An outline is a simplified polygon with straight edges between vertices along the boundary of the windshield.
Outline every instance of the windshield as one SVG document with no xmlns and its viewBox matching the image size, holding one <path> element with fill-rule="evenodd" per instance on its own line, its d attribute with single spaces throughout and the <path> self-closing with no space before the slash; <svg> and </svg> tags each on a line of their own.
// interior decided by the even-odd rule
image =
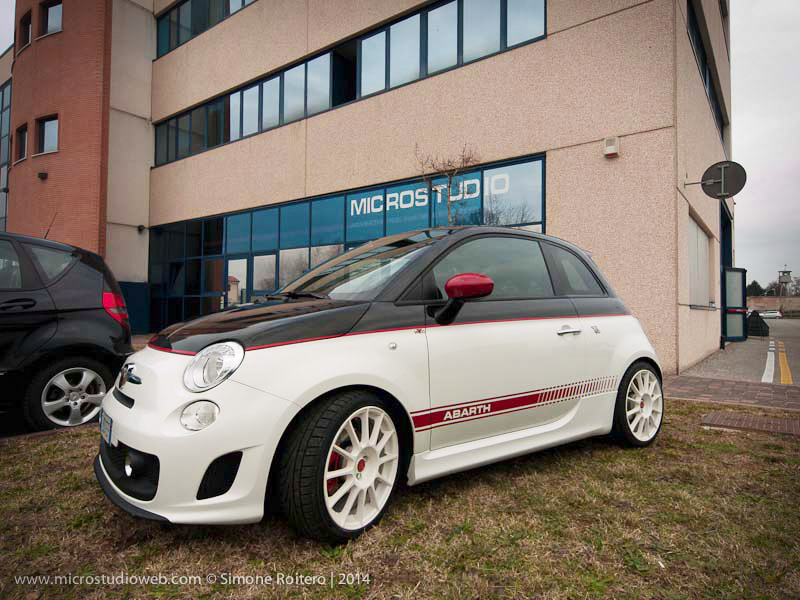
<svg viewBox="0 0 800 600">
<path fill-rule="evenodd" d="M 319 295 L 341 300 L 370 300 L 375 298 L 379 293 L 399 271 L 422 254 L 437 238 L 447 234 L 447 230 L 430 230 L 409 234 L 404 234 L 380 239 L 366 244 L 330 260 L 318 266 L 283 288 L 280 293 L 291 295 Z"/>
</svg>

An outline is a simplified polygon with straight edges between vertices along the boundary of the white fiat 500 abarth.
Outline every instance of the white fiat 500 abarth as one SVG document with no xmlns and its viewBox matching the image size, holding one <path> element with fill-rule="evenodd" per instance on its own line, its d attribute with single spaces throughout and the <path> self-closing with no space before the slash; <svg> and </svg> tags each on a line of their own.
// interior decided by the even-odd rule
<svg viewBox="0 0 800 600">
<path fill-rule="evenodd" d="M 470 227 L 416 231 L 372 241 L 314 268 L 275 294 L 260 301 L 168 327 L 130 358 L 102 404 L 100 451 L 93 468 L 105 493 L 118 506 L 135 515 L 175 523 L 246 523 L 261 520 L 266 507 L 281 509 L 293 527 L 305 535 L 330 542 L 352 538 L 379 520 L 396 488 L 587 437 L 608 434 L 631 446 L 646 446 L 656 438 L 665 412 L 657 357 L 644 332 L 586 253 L 567 242 L 543 235 L 502 228 Z"/>
</svg>

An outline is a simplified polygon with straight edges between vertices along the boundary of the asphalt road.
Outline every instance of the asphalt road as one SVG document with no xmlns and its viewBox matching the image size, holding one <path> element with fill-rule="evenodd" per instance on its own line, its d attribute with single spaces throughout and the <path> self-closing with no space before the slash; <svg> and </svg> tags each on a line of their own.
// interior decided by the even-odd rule
<svg viewBox="0 0 800 600">
<path fill-rule="evenodd" d="M 770 329 L 770 338 L 752 337 L 743 342 L 728 343 L 725 350 L 717 352 L 697 365 L 680 373 L 686 375 L 741 381 L 774 383 L 778 384 L 790 382 L 794 385 L 800 385 L 800 319 L 766 319 Z M 767 364 L 772 361 L 772 375 L 770 378 Z M 772 359 L 769 359 L 771 347 Z"/>
</svg>

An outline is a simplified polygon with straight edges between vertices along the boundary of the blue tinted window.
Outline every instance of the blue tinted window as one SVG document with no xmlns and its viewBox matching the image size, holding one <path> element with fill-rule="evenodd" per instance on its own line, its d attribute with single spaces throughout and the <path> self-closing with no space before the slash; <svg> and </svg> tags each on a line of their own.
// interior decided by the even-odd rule
<svg viewBox="0 0 800 600">
<path fill-rule="evenodd" d="M 280 96 L 280 78 L 276 77 L 263 83 L 262 90 L 262 121 L 261 128 L 265 130 L 278 126 L 280 123 L 279 118 Z"/>
<path fill-rule="evenodd" d="M 373 239 L 383 236 L 384 189 L 379 188 L 346 195 L 346 225 L 348 241 L 360 241 Z"/>
<path fill-rule="evenodd" d="M 512 46 L 537 37 L 544 35 L 544 0 L 507 0 L 507 45 Z"/>
<path fill-rule="evenodd" d="M 300 203 L 284 206 L 280 208 L 280 248 L 294 248 L 309 245 L 309 202 Z"/>
<path fill-rule="evenodd" d="M 464 0 L 463 9 L 463 58 L 465 62 L 482 57 L 500 50 L 500 0 Z"/>
<path fill-rule="evenodd" d="M 390 86 L 394 87 L 418 78 L 420 67 L 420 15 L 415 15 L 390 27 Z"/>
<path fill-rule="evenodd" d="M 335 197 L 312 202 L 311 244 L 315 246 L 342 243 L 344 239 L 344 197 Z"/>
<path fill-rule="evenodd" d="M 427 68 L 429 74 L 455 65 L 457 61 L 458 17 L 457 2 L 454 1 L 428 12 L 428 38 L 427 42 L 428 52 L 428 61 Z"/>
<path fill-rule="evenodd" d="M 228 110 L 228 120 L 229 140 L 232 141 L 238 139 L 241 135 L 240 123 L 241 121 L 241 92 L 234 92 L 227 99 L 226 107 Z"/>
<path fill-rule="evenodd" d="M 331 74 L 330 61 L 330 54 L 325 54 L 307 63 L 307 113 L 309 116 L 330 108 L 330 78 Z"/>
<path fill-rule="evenodd" d="M 284 73 L 284 122 L 288 122 L 303 118 L 304 113 L 305 73 L 305 65 L 303 64 L 289 70 Z"/>
<path fill-rule="evenodd" d="M 386 231 L 387 235 L 428 227 L 429 223 L 429 205 L 427 183 L 415 183 L 387 188 L 385 200 L 386 208 Z"/>
<path fill-rule="evenodd" d="M 226 218 L 226 249 L 227 253 L 246 253 L 250 251 L 250 213 L 245 213 L 230 216 Z"/>
<path fill-rule="evenodd" d="M 252 245 L 253 251 L 276 250 L 278 246 L 278 208 L 262 210 L 253 212 L 252 235 Z"/>
<path fill-rule="evenodd" d="M 378 91 L 386 89 L 386 32 L 381 32 L 361 41 L 361 96 L 365 96 Z"/>
<path fill-rule="evenodd" d="M 447 178 L 435 178 L 432 182 L 433 226 L 464 225 L 481 224 L 481 175 L 479 170 L 474 172 L 453 178 L 450 195 L 447 191 Z M 448 195 L 450 200 L 450 223 L 448 223 Z"/>
<path fill-rule="evenodd" d="M 484 170 L 483 175 L 484 221 L 485 225 L 512 225 L 542 221 L 542 160 L 534 161 Z"/>
<path fill-rule="evenodd" d="M 246 136 L 257 132 L 259 128 L 259 86 L 256 85 L 243 91 L 242 96 L 242 135 Z"/>
<path fill-rule="evenodd" d="M 157 54 L 159 57 L 169 51 L 169 15 L 163 15 L 158 19 L 157 26 Z"/>
</svg>

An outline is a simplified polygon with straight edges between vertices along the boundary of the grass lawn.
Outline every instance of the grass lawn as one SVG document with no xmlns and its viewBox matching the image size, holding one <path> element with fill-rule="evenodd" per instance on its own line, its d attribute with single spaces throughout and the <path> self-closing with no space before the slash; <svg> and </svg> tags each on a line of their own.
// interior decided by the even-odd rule
<svg viewBox="0 0 800 600">
<path fill-rule="evenodd" d="M 596 438 L 401 490 L 381 524 L 348 546 L 331 547 L 297 538 L 281 519 L 268 518 L 258 525 L 222 527 L 169 526 L 135 519 L 109 505 L 95 481 L 91 465 L 99 441 L 96 427 L 0 442 L 0 598 L 282 598 L 286 597 L 597 598 L 800 598 L 800 439 L 762 434 L 701 429 L 701 414 L 722 407 L 675 401 L 668 404 L 666 421 L 654 447 L 632 451 Z M 16 585 L 14 575 L 120 575 L 201 575 L 202 584 Z M 222 582 L 225 572 L 235 576 L 293 574 L 323 575 L 326 585 L 272 585 Z M 368 574 L 370 581 L 338 585 L 339 574 Z M 215 584 L 204 582 L 208 573 L 218 576 Z"/>
</svg>

